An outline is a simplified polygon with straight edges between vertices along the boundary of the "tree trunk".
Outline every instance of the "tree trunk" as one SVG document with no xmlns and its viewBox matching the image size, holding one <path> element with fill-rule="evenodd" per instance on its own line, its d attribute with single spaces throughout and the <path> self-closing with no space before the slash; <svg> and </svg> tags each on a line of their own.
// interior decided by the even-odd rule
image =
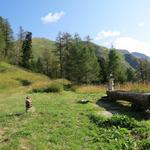
<svg viewBox="0 0 150 150">
<path fill-rule="evenodd" d="M 125 100 L 133 103 L 132 107 L 135 108 L 133 107 L 138 107 L 139 109 L 143 109 L 145 110 L 150 108 L 150 93 L 138 93 L 123 91 L 107 91 L 108 98 L 111 100 Z"/>
</svg>

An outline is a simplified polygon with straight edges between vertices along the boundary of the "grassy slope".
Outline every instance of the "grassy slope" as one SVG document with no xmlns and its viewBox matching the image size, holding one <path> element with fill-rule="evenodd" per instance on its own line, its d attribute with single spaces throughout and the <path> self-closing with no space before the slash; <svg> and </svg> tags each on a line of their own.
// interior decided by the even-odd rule
<svg viewBox="0 0 150 150">
<path fill-rule="evenodd" d="M 69 91 L 65 91 L 61 93 L 27 93 L 27 91 L 35 87 L 44 86 L 51 82 L 48 78 L 42 75 L 29 72 L 14 66 L 9 65 L 5 63 L 1 63 L 0 84 L 1 89 L 0 92 L 0 149 L 5 150 L 29 149 L 36 150 L 36 149 L 43 150 L 51 149 L 56 150 L 63 149 L 67 150 L 68 149 L 76 150 L 81 149 L 89 149 L 93 150 L 98 149 L 110 150 L 115 149 L 136 149 L 140 146 L 136 144 L 141 141 L 141 136 L 137 135 L 133 136 L 131 133 L 132 131 L 125 128 L 114 126 L 100 126 L 89 119 L 93 116 L 97 115 L 97 113 L 105 109 L 100 107 L 95 107 L 95 103 L 104 93 L 86 93 L 82 88 L 82 93 L 73 92 Z M 150 135 L 149 137 L 150 131 L 144 126 L 149 127 L 150 123 L 149 120 L 145 120 L 141 121 L 136 121 L 141 124 L 145 127 L 139 130 L 143 133 L 142 136 L 142 140 L 149 141 Z M 35 113 L 30 113 L 26 114 L 24 104 L 26 95 L 31 96 L 33 104 L 36 110 Z M 33 82 L 28 86 L 22 86 L 22 82 L 15 79 L 19 78 Z M 83 105 L 76 102 L 82 99 L 87 99 L 91 102 Z M 135 126 L 134 131 L 138 130 Z M 132 115 L 129 111 L 128 114 Z"/>
<path fill-rule="evenodd" d="M 6 92 L 16 90 L 29 90 L 34 87 L 39 86 L 41 86 L 50 82 L 49 78 L 43 75 L 35 73 L 30 72 L 24 69 L 11 65 L 8 64 L 3 62 L 0 62 L 0 92 Z M 27 82 L 28 82 L 29 86 L 27 86 L 23 85 Z"/>
<path fill-rule="evenodd" d="M 35 58 L 36 58 L 40 57 L 43 53 L 45 49 L 47 49 L 51 51 L 55 48 L 55 43 L 52 41 L 45 38 L 33 38 L 32 42 L 33 54 Z"/>
</svg>

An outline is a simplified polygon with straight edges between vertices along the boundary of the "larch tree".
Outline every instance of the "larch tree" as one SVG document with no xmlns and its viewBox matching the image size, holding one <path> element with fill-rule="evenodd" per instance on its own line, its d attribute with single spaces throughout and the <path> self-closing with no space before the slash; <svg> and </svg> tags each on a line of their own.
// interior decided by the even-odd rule
<svg viewBox="0 0 150 150">
<path fill-rule="evenodd" d="M 122 63 L 121 57 L 117 51 L 115 51 L 117 50 L 113 48 L 111 49 L 110 49 L 109 53 L 108 68 L 108 76 L 111 74 L 113 74 L 114 78 L 116 81 L 117 82 L 122 82 L 126 81 L 126 70 L 123 64 Z"/>
<path fill-rule="evenodd" d="M 55 54 L 58 58 L 59 61 L 58 61 L 60 73 L 59 77 L 62 78 L 63 78 L 63 45 L 62 34 L 63 33 L 59 32 L 57 37 L 56 40 L 56 45 Z"/>
</svg>

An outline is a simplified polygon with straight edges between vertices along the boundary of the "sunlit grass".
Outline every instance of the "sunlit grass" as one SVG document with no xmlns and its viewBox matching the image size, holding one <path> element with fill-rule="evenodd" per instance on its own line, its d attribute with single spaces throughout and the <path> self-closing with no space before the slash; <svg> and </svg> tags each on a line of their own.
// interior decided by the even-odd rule
<svg viewBox="0 0 150 150">
<path fill-rule="evenodd" d="M 150 92 L 150 83 L 144 83 L 146 84 L 142 83 L 124 83 L 126 84 L 122 84 L 115 86 L 116 89 L 121 90 L 129 91 L 140 92 Z"/>
<path fill-rule="evenodd" d="M 79 93 L 105 93 L 107 89 L 107 86 L 103 85 L 82 85 L 80 86 L 75 86 L 74 85 L 73 90 Z"/>
<path fill-rule="evenodd" d="M 27 70 L 25 70 L 21 68 L 1 62 L 0 65 L 2 68 L 3 66 L 3 70 L 4 71 L 0 72 L 0 89 L 1 93 L 2 91 L 6 92 L 5 91 L 13 90 L 17 88 L 21 88 L 21 87 L 25 90 L 29 90 L 33 88 L 33 87 L 40 86 L 44 86 L 50 82 L 52 81 L 47 77 L 43 75 L 37 73 L 33 73 Z M 25 87 L 25 85 L 21 82 L 23 81 L 25 81 L 32 84 L 28 85 L 30 86 Z"/>
</svg>

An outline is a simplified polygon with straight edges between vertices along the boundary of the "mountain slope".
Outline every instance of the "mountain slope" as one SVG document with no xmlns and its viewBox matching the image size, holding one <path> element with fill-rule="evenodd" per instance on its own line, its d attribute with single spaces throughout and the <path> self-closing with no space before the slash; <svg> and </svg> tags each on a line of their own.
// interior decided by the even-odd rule
<svg viewBox="0 0 150 150">
<path fill-rule="evenodd" d="M 139 65 L 138 58 L 137 58 L 131 54 L 128 50 L 121 49 L 117 49 L 117 50 L 124 58 L 127 64 L 128 63 L 132 68 L 137 69 Z"/>
<path fill-rule="evenodd" d="M 19 67 L 2 62 L 0 62 L 0 92 L 3 91 L 14 90 L 18 88 L 22 88 L 19 90 L 29 90 L 34 87 L 42 86 L 49 83 L 50 82 L 49 78 L 43 75 L 36 73 L 32 73 L 32 72 Z"/>
<path fill-rule="evenodd" d="M 144 60 L 147 59 L 149 61 L 150 61 L 150 57 L 145 55 L 146 54 L 144 54 L 137 52 L 132 52 L 132 55 L 136 57 L 137 58 Z"/>
<path fill-rule="evenodd" d="M 33 38 L 32 44 L 33 50 L 33 54 L 35 59 L 36 59 L 42 55 L 45 49 L 47 49 L 51 51 L 53 51 L 55 48 L 55 42 L 45 38 Z M 147 56 L 143 54 L 135 52 L 136 53 L 131 53 L 127 50 L 120 49 L 116 50 L 123 56 L 123 65 L 124 63 L 126 67 L 131 67 L 135 69 L 139 68 L 138 67 L 138 59 L 148 58 L 149 61 L 150 59 L 150 57 Z M 98 45 L 94 43 L 91 43 L 94 48 L 95 48 L 95 52 L 98 58 L 101 57 L 108 59 L 107 58 L 107 57 L 109 50 L 108 48 Z"/>
<path fill-rule="evenodd" d="M 33 54 L 35 59 L 39 57 L 43 54 L 44 50 L 48 50 L 52 51 L 55 47 L 55 42 L 52 41 L 48 39 L 44 38 L 33 38 L 32 41 L 32 46 Z"/>
</svg>

